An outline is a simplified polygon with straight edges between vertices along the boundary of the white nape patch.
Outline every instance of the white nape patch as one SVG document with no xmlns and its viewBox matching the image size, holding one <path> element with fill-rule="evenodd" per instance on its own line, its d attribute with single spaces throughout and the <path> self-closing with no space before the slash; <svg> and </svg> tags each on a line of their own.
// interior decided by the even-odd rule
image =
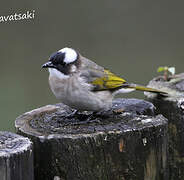
<svg viewBox="0 0 184 180">
<path fill-rule="evenodd" d="M 64 48 L 58 51 L 64 53 L 65 53 L 65 55 L 64 62 L 68 64 L 69 63 L 71 63 L 75 61 L 76 59 L 77 61 L 77 54 L 75 50 L 71 48 L 66 48 L 68 47 Z"/>
<path fill-rule="evenodd" d="M 75 65 L 72 65 L 71 68 L 71 73 L 72 73 L 76 72 L 77 68 Z"/>
<path fill-rule="evenodd" d="M 50 75 L 51 76 L 61 79 L 69 78 L 69 75 L 66 75 L 56 69 L 50 68 L 48 68 Z"/>
<path fill-rule="evenodd" d="M 116 91 L 113 93 L 114 95 L 124 93 L 128 93 L 134 91 L 136 89 L 128 88 L 124 88 L 120 89 Z"/>
</svg>

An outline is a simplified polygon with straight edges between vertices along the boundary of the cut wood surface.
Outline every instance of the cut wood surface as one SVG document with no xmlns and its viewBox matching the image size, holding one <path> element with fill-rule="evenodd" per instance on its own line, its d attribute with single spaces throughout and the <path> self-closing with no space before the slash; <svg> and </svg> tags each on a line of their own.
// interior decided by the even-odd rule
<svg viewBox="0 0 184 180">
<path fill-rule="evenodd" d="M 4 131 L 0 131 L 0 180 L 34 180 L 33 177 L 34 176 L 33 169 L 33 159 L 32 144 L 30 140 L 29 139 L 16 134 Z"/>
<path fill-rule="evenodd" d="M 15 124 L 17 133 L 25 136 L 31 138 L 34 144 L 34 152 L 35 180 L 49 180 L 53 179 L 70 180 L 136 180 L 167 180 L 168 175 L 167 166 L 167 120 L 161 115 L 154 116 L 154 106 L 150 103 L 146 101 L 135 99 L 118 99 L 113 102 L 113 111 L 103 112 L 95 114 L 88 112 L 83 112 L 72 115 L 73 110 L 63 104 L 49 105 L 33 110 L 22 115 L 17 118 Z"/>
</svg>

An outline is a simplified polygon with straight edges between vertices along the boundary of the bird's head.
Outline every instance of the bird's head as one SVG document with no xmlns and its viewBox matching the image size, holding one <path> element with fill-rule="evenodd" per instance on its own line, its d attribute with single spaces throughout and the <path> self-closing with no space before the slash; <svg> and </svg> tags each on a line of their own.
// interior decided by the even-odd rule
<svg viewBox="0 0 184 180">
<path fill-rule="evenodd" d="M 62 73 L 63 75 L 67 76 L 76 72 L 78 68 L 80 63 L 79 60 L 79 53 L 76 51 L 74 49 L 65 47 L 65 48 L 62 49 L 54 53 L 50 56 L 49 61 L 42 65 L 42 68 L 49 68 L 49 71 L 58 71 L 58 73 Z"/>
</svg>

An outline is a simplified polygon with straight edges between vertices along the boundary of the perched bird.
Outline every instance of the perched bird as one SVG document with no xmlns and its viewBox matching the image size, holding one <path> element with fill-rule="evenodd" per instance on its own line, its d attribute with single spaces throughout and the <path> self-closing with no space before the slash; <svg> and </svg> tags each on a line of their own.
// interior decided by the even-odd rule
<svg viewBox="0 0 184 180">
<path fill-rule="evenodd" d="M 50 87 L 55 96 L 63 103 L 74 109 L 85 111 L 83 110 L 98 112 L 96 111 L 108 110 L 112 105 L 112 101 L 115 95 L 121 93 L 125 93 L 130 92 L 135 90 L 146 91 L 155 93 L 164 94 L 164 92 L 154 89 L 143 86 L 138 85 L 131 83 L 127 83 L 123 78 L 119 77 L 103 67 L 98 65 L 94 62 L 84 57 L 77 51 L 71 48 L 66 47 L 54 53 L 50 56 L 49 61 L 42 65 L 42 68 L 48 68 L 50 74 L 49 77 L 49 81 Z"/>
</svg>

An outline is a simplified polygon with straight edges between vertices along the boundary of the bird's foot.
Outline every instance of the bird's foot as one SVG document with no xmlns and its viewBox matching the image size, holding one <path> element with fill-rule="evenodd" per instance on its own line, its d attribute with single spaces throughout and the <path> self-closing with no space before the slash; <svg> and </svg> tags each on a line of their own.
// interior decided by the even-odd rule
<svg viewBox="0 0 184 180">
<path fill-rule="evenodd" d="M 78 110 L 75 110 L 69 114 L 64 117 L 68 119 L 69 119 L 73 118 L 78 115 L 79 110 L 78 112 Z"/>
<path fill-rule="evenodd" d="M 77 114 L 73 114 L 74 112 L 72 113 L 71 115 L 69 115 L 70 118 L 74 118 L 74 120 L 76 119 L 76 121 L 74 121 L 73 120 L 69 122 L 67 124 L 64 124 L 68 126 L 68 125 L 74 125 L 75 126 L 75 125 L 85 125 L 85 124 L 89 124 L 89 123 L 100 123 L 100 120 L 97 118 L 96 112 L 93 112 L 89 114 L 85 114 L 85 113 L 84 114 L 78 114 L 78 112 L 75 112 L 75 113 L 77 113 Z M 74 115 L 72 116 L 72 114 Z M 99 117 L 99 116 L 98 116 Z"/>
<path fill-rule="evenodd" d="M 112 117 L 112 116 L 120 114 L 123 112 L 125 112 L 125 109 L 121 108 L 119 109 L 113 109 L 105 110 L 97 112 L 94 112 L 93 115 L 97 117 L 104 118 Z"/>
<path fill-rule="evenodd" d="M 125 112 L 125 109 L 121 108 L 119 109 L 115 109 L 114 108 L 113 113 L 118 114 L 122 114 L 120 113 Z"/>
</svg>

